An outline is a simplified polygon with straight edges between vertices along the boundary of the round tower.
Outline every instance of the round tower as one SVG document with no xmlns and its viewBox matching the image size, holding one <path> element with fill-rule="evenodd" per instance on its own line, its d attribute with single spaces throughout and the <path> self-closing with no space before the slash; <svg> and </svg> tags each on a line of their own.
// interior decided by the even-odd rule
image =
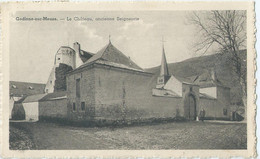
<svg viewBox="0 0 260 159">
<path fill-rule="evenodd" d="M 74 69 L 75 67 L 75 51 L 71 48 L 66 46 L 62 46 L 57 52 L 55 56 L 55 61 L 54 63 L 56 67 L 58 67 L 60 63 L 66 64 L 70 66 Z"/>
<path fill-rule="evenodd" d="M 56 77 L 55 78 L 56 72 L 56 68 L 60 66 L 60 64 L 65 64 L 72 67 L 72 69 L 75 69 L 76 64 L 75 63 L 75 51 L 71 48 L 67 46 L 61 46 L 57 52 L 55 56 L 54 65 L 52 69 L 47 82 L 45 88 L 45 93 L 50 93 L 54 92 L 54 89 Z"/>
</svg>

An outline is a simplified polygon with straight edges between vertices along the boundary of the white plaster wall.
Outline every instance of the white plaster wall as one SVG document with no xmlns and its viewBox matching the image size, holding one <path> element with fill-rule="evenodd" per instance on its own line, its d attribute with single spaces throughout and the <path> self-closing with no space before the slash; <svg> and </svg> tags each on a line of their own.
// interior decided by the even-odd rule
<svg viewBox="0 0 260 159">
<path fill-rule="evenodd" d="M 28 120 L 38 121 L 39 119 L 39 113 L 38 109 L 39 110 L 38 106 L 39 106 L 38 102 L 30 102 L 28 103 L 23 103 L 23 105 L 25 112 L 25 116 L 26 120 L 27 120 L 30 121 Z"/>
<path fill-rule="evenodd" d="M 169 80 L 167 82 L 164 87 L 164 89 L 170 90 L 174 92 L 180 96 L 182 96 L 182 83 L 173 76 L 171 76 Z"/>
<path fill-rule="evenodd" d="M 67 48 L 63 48 L 61 47 L 58 51 L 56 55 L 55 66 L 58 67 L 60 63 L 66 64 L 70 66 L 74 69 L 75 67 L 75 54 L 74 50 Z"/>
<path fill-rule="evenodd" d="M 45 93 L 50 93 L 54 92 L 55 77 L 55 67 L 56 69 L 55 65 L 52 69 L 49 77 L 45 87 Z"/>
<path fill-rule="evenodd" d="M 209 87 L 205 88 L 200 88 L 199 92 L 200 90 L 200 93 L 203 93 L 211 97 L 216 98 L 217 98 L 217 88 L 215 87 Z"/>
<path fill-rule="evenodd" d="M 60 63 L 66 64 L 70 66 L 74 69 L 75 67 L 74 62 L 74 58 L 73 54 L 63 54 L 62 57 L 62 62 Z"/>
<path fill-rule="evenodd" d="M 82 65 L 83 63 L 80 57 L 80 52 L 81 48 L 80 50 L 80 44 L 78 43 L 74 43 L 73 47 L 75 51 L 75 59 L 74 57 L 75 63 L 75 68 L 76 68 Z"/>
<path fill-rule="evenodd" d="M 12 117 L 12 111 L 14 104 L 14 99 L 12 98 L 10 99 L 9 100 L 9 119 L 13 118 Z"/>
</svg>

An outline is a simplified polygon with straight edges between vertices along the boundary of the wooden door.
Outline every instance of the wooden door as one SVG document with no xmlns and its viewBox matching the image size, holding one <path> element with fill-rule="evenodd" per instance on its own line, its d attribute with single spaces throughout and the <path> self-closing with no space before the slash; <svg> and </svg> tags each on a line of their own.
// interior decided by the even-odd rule
<svg viewBox="0 0 260 159">
<path fill-rule="evenodd" d="M 189 95 L 186 97 L 185 104 L 185 115 L 186 119 L 191 120 L 196 120 L 196 113 L 197 115 L 196 110 L 196 103 L 195 99 L 193 95 Z"/>
<path fill-rule="evenodd" d="M 196 106 L 195 99 L 191 94 L 189 97 L 189 111 L 190 109 L 189 114 L 189 119 L 191 120 L 195 120 L 196 118 Z"/>
</svg>

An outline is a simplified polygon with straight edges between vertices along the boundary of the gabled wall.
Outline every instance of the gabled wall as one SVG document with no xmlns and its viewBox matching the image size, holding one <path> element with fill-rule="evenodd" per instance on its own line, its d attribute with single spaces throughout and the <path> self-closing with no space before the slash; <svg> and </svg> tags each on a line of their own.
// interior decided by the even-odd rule
<svg viewBox="0 0 260 159">
<path fill-rule="evenodd" d="M 217 98 L 217 87 L 208 87 L 204 88 L 200 88 L 200 93 L 206 94 L 207 95 L 213 98 Z"/>
<path fill-rule="evenodd" d="M 25 111 L 25 120 L 30 121 L 38 121 L 39 119 L 39 109 L 38 105 L 39 107 L 38 101 L 34 102 L 22 103 L 23 106 Z"/>
<path fill-rule="evenodd" d="M 169 80 L 167 82 L 164 87 L 164 89 L 171 90 L 177 94 L 177 95 L 182 96 L 182 83 L 173 76 L 171 76 Z"/>
</svg>

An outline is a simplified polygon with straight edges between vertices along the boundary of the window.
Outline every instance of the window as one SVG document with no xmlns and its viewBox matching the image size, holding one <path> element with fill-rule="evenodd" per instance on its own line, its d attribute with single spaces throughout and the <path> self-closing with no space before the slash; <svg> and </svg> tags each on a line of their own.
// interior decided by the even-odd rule
<svg viewBox="0 0 260 159">
<path fill-rule="evenodd" d="M 60 58 L 56 59 L 59 60 L 60 60 Z"/>
<path fill-rule="evenodd" d="M 223 115 L 227 115 L 227 109 L 223 109 Z"/>
<path fill-rule="evenodd" d="M 45 93 L 48 93 L 48 89 L 47 90 L 46 88 Z"/>
<path fill-rule="evenodd" d="M 27 87 L 32 90 L 35 89 L 31 86 Z"/>
<path fill-rule="evenodd" d="M 81 102 L 81 110 L 84 111 L 85 111 L 85 102 Z"/>
<path fill-rule="evenodd" d="M 76 105 L 77 104 L 73 103 L 73 111 L 76 111 Z"/>
<path fill-rule="evenodd" d="M 76 79 L 76 97 L 80 98 L 80 79 Z"/>
<path fill-rule="evenodd" d="M 52 84 L 52 81 L 50 81 L 50 84 Z"/>
<path fill-rule="evenodd" d="M 17 88 L 16 85 L 12 85 L 12 88 Z"/>
</svg>

